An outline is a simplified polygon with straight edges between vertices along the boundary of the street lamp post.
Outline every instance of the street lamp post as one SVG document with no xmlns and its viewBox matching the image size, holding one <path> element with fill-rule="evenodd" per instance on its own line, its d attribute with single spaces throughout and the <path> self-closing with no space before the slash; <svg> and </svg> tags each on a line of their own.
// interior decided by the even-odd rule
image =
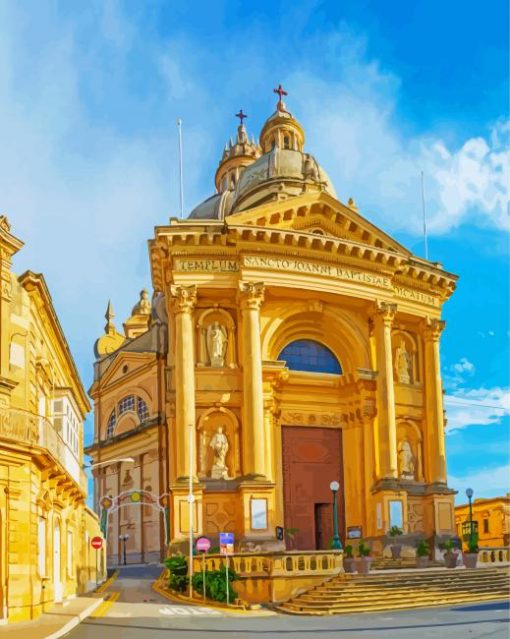
<svg viewBox="0 0 510 639">
<path fill-rule="evenodd" d="M 466 492 L 466 496 L 468 497 L 469 503 L 469 513 L 470 533 L 469 538 L 470 544 L 470 548 L 472 548 L 473 544 L 473 529 L 472 506 L 472 498 L 474 493 L 473 489 L 467 487 Z"/>
<path fill-rule="evenodd" d="M 129 534 L 122 534 L 118 536 L 120 537 L 119 538 L 123 543 L 123 565 L 127 565 L 126 556 L 126 543 L 129 538 Z"/>
<path fill-rule="evenodd" d="M 333 527 L 334 533 L 333 537 L 332 548 L 336 550 L 342 550 L 342 544 L 339 536 L 338 525 L 338 520 L 337 501 L 336 499 L 337 493 L 340 487 L 339 483 L 336 481 L 332 481 L 330 484 L 330 488 L 333 494 Z"/>
</svg>

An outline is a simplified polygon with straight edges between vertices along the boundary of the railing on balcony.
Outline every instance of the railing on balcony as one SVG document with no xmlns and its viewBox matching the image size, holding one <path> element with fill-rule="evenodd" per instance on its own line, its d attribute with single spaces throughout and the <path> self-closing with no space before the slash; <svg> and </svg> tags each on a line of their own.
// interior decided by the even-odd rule
<svg viewBox="0 0 510 639">
<path fill-rule="evenodd" d="M 510 563 L 510 547 L 487 547 L 485 548 L 479 548 L 478 559 L 479 563 Z"/>
<path fill-rule="evenodd" d="M 340 572 L 342 565 L 342 553 L 337 551 L 301 551 L 303 552 L 279 553 L 265 553 L 247 554 L 240 553 L 229 556 L 229 565 L 238 575 L 243 577 L 252 576 L 281 577 L 319 575 L 333 575 Z M 206 570 L 218 570 L 224 566 L 225 558 L 221 555 L 207 555 L 205 558 Z M 202 557 L 194 557 L 194 571 L 202 571 Z"/>
<path fill-rule="evenodd" d="M 74 454 L 50 421 L 46 418 L 26 410 L 14 408 L 0 408 L 0 439 L 8 439 L 23 444 L 41 447 L 48 450 L 52 456 L 71 476 L 85 492 L 87 488 L 87 479 L 85 474 L 79 466 L 79 462 Z"/>
</svg>

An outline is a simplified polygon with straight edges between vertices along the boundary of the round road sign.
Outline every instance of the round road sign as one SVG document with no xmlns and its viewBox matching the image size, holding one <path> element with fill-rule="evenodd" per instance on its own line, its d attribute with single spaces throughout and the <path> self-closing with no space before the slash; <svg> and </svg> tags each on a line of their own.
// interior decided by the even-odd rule
<svg viewBox="0 0 510 639">
<path fill-rule="evenodd" d="M 206 537 L 202 537 L 196 540 L 196 549 L 199 551 L 206 552 L 210 549 L 211 545 L 211 541 Z"/>
<path fill-rule="evenodd" d="M 94 549 L 98 550 L 102 548 L 103 544 L 103 540 L 101 537 L 97 536 L 96 536 L 91 539 L 91 545 Z"/>
</svg>

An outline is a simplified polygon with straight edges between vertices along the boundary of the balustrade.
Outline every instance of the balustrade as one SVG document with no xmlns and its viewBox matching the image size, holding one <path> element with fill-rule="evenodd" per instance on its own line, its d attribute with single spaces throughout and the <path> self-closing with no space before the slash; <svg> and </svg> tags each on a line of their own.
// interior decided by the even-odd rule
<svg viewBox="0 0 510 639">
<path fill-rule="evenodd" d="M 488 547 L 484 548 L 479 548 L 478 561 L 480 563 L 510 563 L 510 547 Z"/>
</svg>

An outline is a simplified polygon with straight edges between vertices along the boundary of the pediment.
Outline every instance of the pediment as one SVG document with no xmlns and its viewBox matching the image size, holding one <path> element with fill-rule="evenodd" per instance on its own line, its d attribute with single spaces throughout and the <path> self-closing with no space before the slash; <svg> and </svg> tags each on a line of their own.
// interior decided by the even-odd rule
<svg viewBox="0 0 510 639">
<path fill-rule="evenodd" d="M 409 256 L 411 252 L 383 231 L 374 225 L 358 213 L 354 205 L 349 206 L 342 203 L 323 191 L 319 194 L 307 194 L 286 200 L 277 201 L 226 217 L 227 224 L 235 226 L 240 225 L 246 226 L 269 227 L 306 233 L 321 235 L 358 243 Z"/>
<path fill-rule="evenodd" d="M 152 364 L 155 359 L 155 353 L 141 353 L 120 351 L 113 360 L 110 365 L 102 375 L 101 384 L 103 388 L 113 385 L 120 381 L 124 381 L 128 377 L 130 377 L 138 371 L 142 370 L 148 365 Z"/>
</svg>

